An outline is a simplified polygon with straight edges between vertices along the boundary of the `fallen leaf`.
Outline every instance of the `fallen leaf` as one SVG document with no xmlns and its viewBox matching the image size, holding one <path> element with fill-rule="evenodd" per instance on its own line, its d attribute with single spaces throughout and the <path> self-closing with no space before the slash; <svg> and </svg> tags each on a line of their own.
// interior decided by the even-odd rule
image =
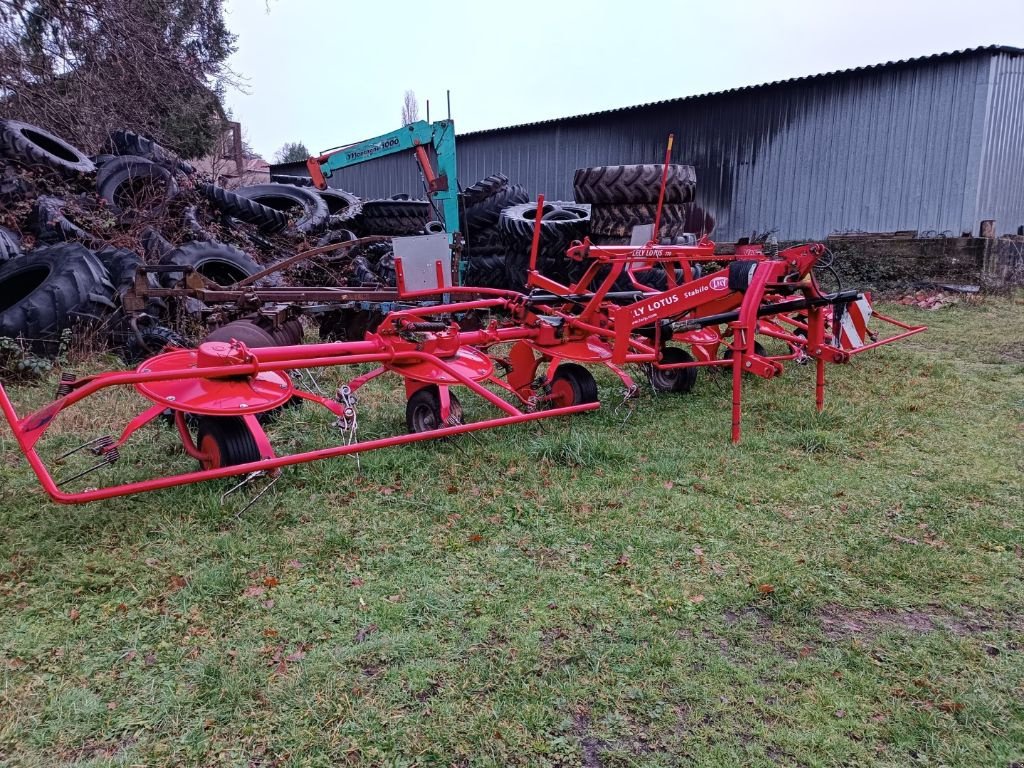
<svg viewBox="0 0 1024 768">
<path fill-rule="evenodd" d="M 266 590 L 264 587 L 258 586 L 248 586 L 243 592 L 243 597 L 256 597 L 260 596 L 264 594 Z"/>
<path fill-rule="evenodd" d="M 376 633 L 379 629 L 378 625 L 374 624 L 370 624 L 358 630 L 353 641 L 356 643 L 361 643 L 367 640 L 370 635 Z"/>
<path fill-rule="evenodd" d="M 122 603 L 119 603 L 116 609 L 119 612 L 127 612 L 128 608 L 126 604 Z"/>
<path fill-rule="evenodd" d="M 305 657 L 306 653 L 300 649 L 287 656 L 285 660 L 289 662 L 297 662 L 301 660 Z"/>
<path fill-rule="evenodd" d="M 765 583 L 758 586 L 758 591 L 763 594 L 770 594 L 775 591 L 775 587 L 771 584 Z"/>
<path fill-rule="evenodd" d="M 69 617 L 72 622 L 76 622 L 80 616 L 80 611 L 76 608 L 72 608 L 69 613 Z"/>
<path fill-rule="evenodd" d="M 263 631 L 263 635 L 266 637 L 276 637 L 280 634 L 276 629 L 268 628 Z"/>
<path fill-rule="evenodd" d="M 703 594 L 699 594 L 690 597 L 689 600 L 692 604 L 699 604 L 705 601 L 705 597 Z"/>
<path fill-rule="evenodd" d="M 479 534 L 474 533 L 469 536 L 468 539 L 470 543 L 478 543 L 483 540 L 483 536 Z"/>
<path fill-rule="evenodd" d="M 112 711 L 117 709 L 118 705 L 118 703 L 114 701 L 109 701 L 106 706 L 108 711 Z"/>
<path fill-rule="evenodd" d="M 674 482 L 672 481 L 667 481 L 663 483 L 663 487 L 668 490 L 670 490 L 674 488 Z"/>
<path fill-rule="evenodd" d="M 630 559 L 629 555 L 624 553 L 617 559 L 613 566 L 615 568 L 627 568 L 630 564 Z"/>
<path fill-rule="evenodd" d="M 267 600 L 262 602 L 263 607 L 267 609 L 271 609 L 275 606 L 275 601 L 271 599 L 272 600 Z"/>
<path fill-rule="evenodd" d="M 123 657 L 127 662 L 131 662 L 137 657 L 138 653 L 133 649 L 125 653 Z"/>
<path fill-rule="evenodd" d="M 144 664 L 148 667 L 152 666 L 156 664 L 157 659 L 154 653 L 150 652 L 144 658 Z"/>
<path fill-rule="evenodd" d="M 173 591 L 179 590 L 183 588 L 187 585 L 187 580 L 181 575 L 175 575 L 170 578 L 170 586 Z"/>
<path fill-rule="evenodd" d="M 350 582 L 350 586 L 356 587 L 360 587 L 364 585 L 364 581 L 358 577 L 354 577 Z"/>
<path fill-rule="evenodd" d="M 846 713 L 844 709 L 840 709 L 835 711 L 835 717 L 840 719 L 845 717 Z"/>
<path fill-rule="evenodd" d="M 279 581 L 276 577 L 268 576 L 262 581 L 265 587 L 272 588 L 278 585 Z"/>
<path fill-rule="evenodd" d="M 299 569 L 303 568 L 303 563 L 296 559 L 292 559 L 286 562 L 286 566 L 293 569 Z"/>
<path fill-rule="evenodd" d="M 943 701 L 937 705 L 939 710 L 949 713 L 955 713 L 963 710 L 965 705 L 963 703 L 952 701 Z"/>
<path fill-rule="evenodd" d="M 395 594 L 391 595 L 386 598 L 388 602 L 394 603 L 398 603 L 402 601 L 402 596 L 399 592 L 399 594 Z"/>
</svg>

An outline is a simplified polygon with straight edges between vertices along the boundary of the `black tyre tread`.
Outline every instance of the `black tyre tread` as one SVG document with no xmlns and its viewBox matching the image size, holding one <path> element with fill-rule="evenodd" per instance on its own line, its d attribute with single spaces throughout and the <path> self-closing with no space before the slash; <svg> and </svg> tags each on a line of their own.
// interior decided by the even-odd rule
<svg viewBox="0 0 1024 768">
<path fill-rule="evenodd" d="M 290 211 L 297 206 L 301 207 L 302 214 L 293 219 L 291 226 L 302 234 L 314 234 L 324 228 L 330 215 L 326 201 L 313 189 L 286 184 L 270 183 L 243 187 L 235 190 L 235 194 L 280 211 L 290 216 Z"/>
<path fill-rule="evenodd" d="M 21 243 L 20 236 L 15 232 L 5 227 L 0 227 L 0 263 L 13 259 L 21 255 Z"/>
<path fill-rule="evenodd" d="M 280 183 L 303 187 L 313 187 L 313 181 L 311 177 L 290 175 L 286 174 L 271 174 L 270 179 L 270 183 Z"/>
<path fill-rule="evenodd" d="M 194 173 L 195 169 L 192 165 L 181 159 L 178 155 L 154 141 L 140 134 L 123 129 L 117 129 L 110 132 L 99 153 L 118 156 L 131 155 L 147 158 L 171 170 L 176 170 L 188 174 Z"/>
<path fill-rule="evenodd" d="M 240 221 L 256 225 L 263 231 L 269 233 L 280 232 L 288 226 L 288 218 L 284 213 L 242 196 L 224 188 L 210 183 L 203 183 L 199 185 L 200 191 L 212 204 L 216 208 Z"/>
<path fill-rule="evenodd" d="M 505 258 L 503 254 L 484 256 L 477 256 L 469 260 L 465 275 L 465 284 L 471 286 L 503 289 L 508 287 L 508 280 L 505 270 Z"/>
<path fill-rule="evenodd" d="M 408 433 L 415 433 L 421 430 L 415 429 L 415 410 L 418 405 L 424 405 L 432 409 L 438 422 L 437 429 L 445 426 L 440 421 L 440 394 L 437 385 L 429 385 L 418 390 L 408 399 L 406 411 L 406 424 Z M 463 410 L 460 402 L 454 392 L 449 391 L 450 405 L 449 421 L 458 424 L 463 423 Z"/>
<path fill-rule="evenodd" d="M 0 337 L 21 337 L 44 344 L 54 340 L 63 329 L 72 327 L 78 322 L 99 320 L 113 309 L 114 288 L 110 281 L 107 270 L 98 257 L 80 243 L 63 243 L 37 249 L 0 266 L 0 297 L 9 297 L 9 288 L 19 276 L 29 271 L 44 268 L 50 271 L 35 288 L 18 300 L 6 299 L 11 302 L 0 311 Z"/>
<path fill-rule="evenodd" d="M 556 201 L 544 204 L 550 216 L 554 211 L 567 210 L 578 213 L 578 217 L 570 220 L 542 220 L 537 266 L 540 271 L 555 280 L 572 281 L 582 270 L 582 264 L 566 259 L 565 252 L 573 241 L 582 239 L 589 233 L 590 219 L 590 206 L 571 202 Z M 499 222 L 499 232 L 506 249 L 506 271 L 509 285 L 517 290 L 521 289 L 525 284 L 533 235 L 536 204 L 526 203 L 509 207 L 502 211 Z"/>
<path fill-rule="evenodd" d="M 95 172 L 96 166 L 88 156 L 59 137 L 37 126 L 14 120 L 0 120 L 0 155 L 28 164 L 41 165 L 50 168 L 67 179 Z M 41 139 L 48 146 L 38 143 Z"/>
<path fill-rule="evenodd" d="M 198 419 L 197 430 L 197 444 L 201 444 L 204 437 L 209 436 L 213 438 L 220 448 L 222 462 L 220 466 L 231 466 L 261 459 L 257 443 L 244 419 L 240 417 L 224 416 L 203 416 Z"/>
<path fill-rule="evenodd" d="M 159 263 L 164 265 L 189 266 L 204 274 L 204 267 L 216 267 L 225 268 L 235 274 L 249 276 L 261 271 L 260 265 L 244 252 L 226 244 L 214 242 L 190 241 L 180 246 L 164 256 Z M 172 287 L 184 278 L 184 272 L 166 272 L 161 275 L 160 282 L 167 287 Z"/>
<path fill-rule="evenodd" d="M 122 155 L 102 166 L 97 174 L 97 191 L 115 213 L 136 212 L 134 201 L 130 208 L 123 208 L 118 199 L 118 192 L 125 184 L 138 180 L 142 180 L 163 186 L 164 191 L 155 205 L 149 208 L 147 212 L 162 213 L 167 205 L 178 193 L 178 186 L 171 171 L 147 158 L 133 155 Z"/>
<path fill-rule="evenodd" d="M 671 371 L 659 371 L 652 366 L 648 370 L 648 377 L 654 391 L 661 392 L 685 393 L 691 391 L 697 379 L 698 371 L 697 367 L 678 369 Z M 661 354 L 661 362 L 668 364 L 675 364 L 685 362 L 692 362 L 695 358 L 688 352 L 678 347 L 664 347 Z"/>
<path fill-rule="evenodd" d="M 142 340 L 136 337 L 134 333 L 130 334 L 128 342 L 120 352 L 121 357 L 129 364 L 137 364 L 148 358 L 160 353 L 168 347 L 187 348 L 192 346 L 185 337 L 172 329 L 159 325 L 150 325 L 139 329 Z"/>
<path fill-rule="evenodd" d="M 68 241 L 79 241 L 90 244 L 100 244 L 99 240 L 66 217 L 63 212 L 66 205 L 65 201 L 56 197 L 41 194 L 33 203 L 28 219 L 28 226 L 39 242 L 45 244 L 51 244 Z"/>
<path fill-rule="evenodd" d="M 577 169 L 574 175 L 574 196 L 577 201 L 599 204 L 638 203 L 654 203 L 658 201 L 665 164 L 636 164 L 627 165 L 602 166 Z M 693 201 L 696 185 L 696 175 L 693 166 L 671 163 L 668 167 L 664 203 L 684 203 Z"/>
<path fill-rule="evenodd" d="M 576 363 L 560 363 L 552 380 L 567 379 L 572 382 L 575 395 L 574 405 L 595 402 L 599 399 L 597 386 L 595 378 L 586 367 Z"/>
<path fill-rule="evenodd" d="M 607 204 L 593 205 L 591 213 L 591 234 L 624 238 L 630 238 L 634 226 L 654 223 L 657 211 L 657 203 L 625 203 L 623 204 Z M 686 227 L 690 208 L 689 204 L 663 204 L 658 239 L 676 237 L 688 231 Z"/>
<path fill-rule="evenodd" d="M 110 281 L 114 288 L 116 294 L 123 297 L 135 285 L 135 277 L 139 267 L 144 263 L 142 258 L 136 253 L 128 249 L 108 246 L 95 251 L 95 254 L 107 269 Z M 152 287 L 157 287 L 154 275 L 149 275 Z"/>
<path fill-rule="evenodd" d="M 364 235 L 392 235 L 399 236 L 420 234 L 427 222 L 433 218 L 432 208 L 428 201 L 416 200 L 368 200 L 363 203 L 361 226 Z"/>
<path fill-rule="evenodd" d="M 359 218 L 362 212 L 363 202 L 358 196 L 339 188 L 332 188 L 324 190 L 316 190 L 320 197 L 324 200 L 328 207 L 329 214 L 328 227 L 346 227 Z"/>
<path fill-rule="evenodd" d="M 490 175 L 466 188 L 462 191 L 462 195 L 464 202 L 467 207 L 480 202 L 493 195 L 508 184 L 509 180 L 505 174 L 499 173 Z"/>
<path fill-rule="evenodd" d="M 524 187 L 520 185 L 511 185 L 506 183 L 487 196 L 470 203 L 467 197 L 465 204 L 465 227 L 467 236 L 472 236 L 479 230 L 487 230 L 497 226 L 502 210 L 511 206 L 526 203 L 530 199 Z"/>
</svg>

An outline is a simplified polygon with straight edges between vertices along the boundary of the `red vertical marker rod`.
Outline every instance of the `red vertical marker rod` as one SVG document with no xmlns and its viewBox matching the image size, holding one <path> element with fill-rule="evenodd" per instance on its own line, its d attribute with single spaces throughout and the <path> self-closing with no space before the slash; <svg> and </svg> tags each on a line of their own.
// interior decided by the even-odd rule
<svg viewBox="0 0 1024 768">
<path fill-rule="evenodd" d="M 667 182 L 668 168 L 674 140 L 674 134 L 670 134 L 668 140 L 663 168 L 663 173 L 659 193 L 659 198 L 657 206 L 652 237 L 652 241 L 656 243 L 659 241 L 660 223 Z"/>
<path fill-rule="evenodd" d="M 531 273 L 536 271 L 542 222 L 544 203 L 544 195 L 540 194 L 538 197 L 530 255 L 529 266 L 529 270 Z"/>
</svg>

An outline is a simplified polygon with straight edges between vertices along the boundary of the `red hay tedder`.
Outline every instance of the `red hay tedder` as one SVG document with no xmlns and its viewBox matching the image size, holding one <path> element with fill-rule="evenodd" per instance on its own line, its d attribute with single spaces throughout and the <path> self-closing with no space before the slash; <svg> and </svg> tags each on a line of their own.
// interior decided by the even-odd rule
<svg viewBox="0 0 1024 768">
<path fill-rule="evenodd" d="M 732 378 L 732 440 L 740 440 L 743 373 L 770 379 L 782 372 L 785 360 L 816 362 L 816 408 L 823 407 L 826 363 L 847 363 L 856 354 L 925 330 L 876 313 L 872 316 L 899 329 L 895 335 L 878 340 L 865 327 L 872 314 L 869 299 L 856 291 L 823 294 L 811 270 L 827 252 L 822 244 L 806 244 L 774 253 L 750 245 L 733 256 L 715 256 L 715 244 L 706 238 L 689 245 L 595 246 L 588 239 L 572 245 L 566 256 L 580 264 L 581 277 L 569 286 L 554 281 L 535 270 L 544 197 L 540 198 L 526 293 L 446 285 L 444 264 L 434 262 L 435 285 L 409 291 L 403 263 L 398 259 L 399 291 L 406 300 L 445 298 L 445 302 L 392 313 L 362 341 L 251 348 L 241 340 L 203 342 L 197 349 L 171 349 L 143 362 L 135 371 L 104 373 L 77 378 L 65 374 L 53 403 L 21 418 L 0 385 L 0 405 L 20 447 L 50 498 L 62 503 L 80 503 L 237 475 L 270 474 L 285 466 L 523 422 L 570 415 L 598 408 L 597 385 L 587 366 L 605 366 L 622 380 L 627 398 L 639 392 L 625 365 L 642 366 L 654 391 L 689 392 L 700 368 L 728 368 Z M 97 457 L 92 466 L 63 480 L 54 480 L 36 445 L 59 416 L 99 392 L 117 387 L 131 388 L 150 404 L 115 434 L 97 437 L 59 458 L 86 449 Z M 117 461 L 131 436 L 170 412 L 185 452 L 200 462 L 197 471 L 78 491 L 64 490 L 74 480 Z M 349 438 L 340 444 L 295 454 L 277 455 L 264 428 L 265 416 L 297 399 L 320 404 Z M 357 442 L 356 390 L 383 373 L 398 374 L 405 383 L 407 434 Z M 289 371 L 368 364 L 378 367 L 340 386 L 334 399 L 299 388 Z M 498 415 L 466 424 L 454 387 L 464 388 L 493 406 Z M 485 309 L 493 319 L 475 330 L 463 329 L 457 320 Z M 755 339 L 759 335 L 784 341 L 788 352 L 770 356 Z M 654 273 L 665 276 L 660 290 L 643 282 Z M 723 263 L 725 267 L 704 275 L 699 264 Z"/>
</svg>

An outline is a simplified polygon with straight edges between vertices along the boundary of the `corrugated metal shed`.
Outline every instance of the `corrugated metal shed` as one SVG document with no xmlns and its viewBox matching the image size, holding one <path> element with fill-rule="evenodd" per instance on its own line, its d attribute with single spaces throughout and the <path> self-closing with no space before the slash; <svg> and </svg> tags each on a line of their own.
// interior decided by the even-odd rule
<svg viewBox="0 0 1024 768">
<path fill-rule="evenodd" d="M 559 119 L 464 134 L 458 138 L 459 182 L 464 186 L 499 170 L 535 194 L 542 192 L 551 198 L 571 199 L 573 170 L 583 166 L 657 161 L 661 157 L 668 132 L 677 135 L 676 159 L 697 167 L 698 200 L 717 215 L 716 240 L 732 240 L 756 230 L 777 229 L 784 239 L 819 238 L 836 231 L 977 232 L 980 219 L 995 218 L 999 232 L 1013 231 L 1024 222 L 1024 49 L 992 46 Z M 387 157 L 337 173 L 330 182 L 370 198 L 406 191 L 419 197 L 423 188 L 412 153 Z M 273 172 L 302 173 L 301 166 L 276 166 Z"/>
</svg>

